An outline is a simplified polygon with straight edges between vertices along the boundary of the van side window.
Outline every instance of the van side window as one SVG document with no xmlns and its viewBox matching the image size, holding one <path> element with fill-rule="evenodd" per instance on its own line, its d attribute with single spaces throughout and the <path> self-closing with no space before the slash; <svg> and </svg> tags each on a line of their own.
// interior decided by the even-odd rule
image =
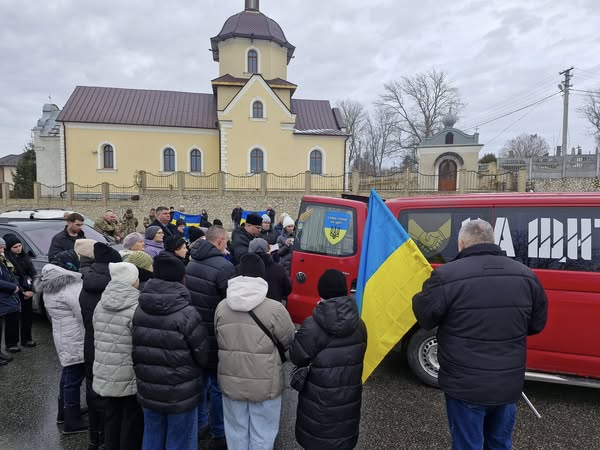
<svg viewBox="0 0 600 450">
<path fill-rule="evenodd" d="M 458 253 L 458 233 L 464 221 L 478 218 L 491 222 L 491 208 L 440 208 L 436 209 L 405 210 L 400 212 L 399 221 L 430 263 L 445 263 L 454 259 Z"/>
<path fill-rule="evenodd" d="M 296 249 L 305 252 L 336 256 L 350 256 L 356 254 L 356 214 L 354 208 L 347 208 L 334 205 L 303 203 L 300 210 L 298 225 Z"/>
<path fill-rule="evenodd" d="M 570 270 L 575 271 L 600 271 L 600 208 L 588 207 L 584 208 L 570 207 L 513 207 L 509 208 L 496 208 L 494 212 L 495 218 L 495 232 L 497 240 L 501 233 L 499 225 L 504 229 L 503 239 L 508 245 L 502 246 L 509 249 L 513 248 L 513 255 L 516 260 L 534 269 Z"/>
</svg>

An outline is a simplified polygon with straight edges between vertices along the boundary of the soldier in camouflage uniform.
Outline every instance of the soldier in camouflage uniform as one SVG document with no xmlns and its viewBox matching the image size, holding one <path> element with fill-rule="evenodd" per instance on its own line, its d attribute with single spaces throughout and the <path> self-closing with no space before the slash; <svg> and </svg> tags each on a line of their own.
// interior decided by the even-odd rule
<svg viewBox="0 0 600 450">
<path fill-rule="evenodd" d="M 138 224 L 138 219 L 134 217 L 133 213 L 131 209 L 127 209 L 123 217 L 121 224 L 121 236 L 126 236 L 137 231 Z"/>
<path fill-rule="evenodd" d="M 95 223 L 94 228 L 109 236 L 113 238 L 118 242 L 120 241 L 119 225 L 118 222 L 117 217 L 112 210 L 107 210 L 103 217 L 99 219 Z"/>
<path fill-rule="evenodd" d="M 144 228 L 148 228 L 152 222 L 156 219 L 156 212 L 155 208 L 151 208 L 150 212 L 148 217 L 144 217 L 143 222 L 143 224 Z"/>
</svg>

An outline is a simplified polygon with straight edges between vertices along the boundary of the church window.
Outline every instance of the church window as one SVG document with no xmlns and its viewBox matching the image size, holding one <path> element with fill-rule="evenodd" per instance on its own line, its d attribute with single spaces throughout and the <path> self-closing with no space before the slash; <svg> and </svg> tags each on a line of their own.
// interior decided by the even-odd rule
<svg viewBox="0 0 600 450">
<path fill-rule="evenodd" d="M 260 149 L 256 148 L 251 151 L 250 157 L 250 172 L 253 174 L 258 174 L 263 172 L 264 162 L 264 158 L 263 151 Z"/>
<path fill-rule="evenodd" d="M 202 172 L 202 168 L 201 153 L 198 149 L 193 149 L 190 153 L 190 171 L 193 172 Z"/>
<path fill-rule="evenodd" d="M 317 150 L 313 150 L 310 155 L 310 170 L 311 174 L 316 174 L 321 175 L 322 173 L 322 155 L 321 151 Z"/>
<path fill-rule="evenodd" d="M 446 134 L 445 139 L 445 144 L 454 144 L 454 137 L 453 133 L 450 132 Z"/>
<path fill-rule="evenodd" d="M 253 74 L 258 73 L 258 54 L 256 50 L 250 50 L 248 53 L 247 57 L 248 61 L 247 60 L 248 69 L 248 73 L 252 73 Z"/>
<path fill-rule="evenodd" d="M 105 145 L 103 148 L 102 152 L 103 160 L 103 169 L 114 169 L 114 150 L 112 146 L 110 145 Z"/>
<path fill-rule="evenodd" d="M 263 118 L 264 116 L 264 110 L 263 105 L 261 101 L 255 101 L 253 104 L 252 113 L 252 117 L 255 118 Z"/>
<path fill-rule="evenodd" d="M 163 152 L 163 171 L 168 172 L 172 172 L 176 170 L 175 165 L 175 151 L 171 148 L 166 148 Z"/>
</svg>

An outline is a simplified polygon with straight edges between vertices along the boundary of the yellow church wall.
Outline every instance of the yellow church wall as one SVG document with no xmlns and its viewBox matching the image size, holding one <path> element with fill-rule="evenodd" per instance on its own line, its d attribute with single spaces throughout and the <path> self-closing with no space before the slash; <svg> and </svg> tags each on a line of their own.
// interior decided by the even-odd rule
<svg viewBox="0 0 600 450">
<path fill-rule="evenodd" d="M 258 51 L 258 69 L 265 79 L 281 78 L 287 80 L 287 49 L 280 46 L 269 41 L 252 40 L 241 38 L 232 38 L 219 43 L 219 72 L 221 76 L 228 74 L 241 78 L 248 78 L 251 74 L 247 72 L 247 51 L 252 48 Z"/>
<path fill-rule="evenodd" d="M 65 142 L 67 150 L 67 181 L 82 185 L 95 185 L 106 182 L 121 186 L 133 185 L 134 175 L 137 170 L 144 170 L 150 173 L 159 174 L 161 170 L 163 148 L 170 147 L 176 151 L 176 171 L 190 171 L 190 151 L 197 147 L 202 153 L 202 172 L 208 175 L 219 171 L 219 136 L 217 130 L 184 129 L 149 127 L 128 127 L 115 125 L 67 124 L 65 132 Z M 108 144 L 113 147 L 115 170 L 102 169 L 102 148 Z"/>
<path fill-rule="evenodd" d="M 290 108 L 291 110 L 291 91 L 288 89 L 274 89 L 275 94 L 279 97 L 289 110 Z"/>
<path fill-rule="evenodd" d="M 217 91 L 217 104 L 218 110 L 223 110 L 239 92 L 242 88 L 240 87 L 218 86 Z"/>
</svg>

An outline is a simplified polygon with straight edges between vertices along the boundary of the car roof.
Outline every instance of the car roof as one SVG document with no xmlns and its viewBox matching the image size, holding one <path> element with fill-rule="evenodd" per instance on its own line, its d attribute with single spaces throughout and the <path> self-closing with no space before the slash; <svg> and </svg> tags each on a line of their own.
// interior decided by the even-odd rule
<svg viewBox="0 0 600 450">
<path fill-rule="evenodd" d="M 13 227 L 23 229 L 31 229 L 42 228 L 49 224 L 62 224 L 63 226 L 67 225 L 63 219 L 48 219 L 34 220 L 27 218 L 25 218 L 22 220 L 11 218 L 8 219 L 0 217 L 0 225 Z"/>
</svg>

